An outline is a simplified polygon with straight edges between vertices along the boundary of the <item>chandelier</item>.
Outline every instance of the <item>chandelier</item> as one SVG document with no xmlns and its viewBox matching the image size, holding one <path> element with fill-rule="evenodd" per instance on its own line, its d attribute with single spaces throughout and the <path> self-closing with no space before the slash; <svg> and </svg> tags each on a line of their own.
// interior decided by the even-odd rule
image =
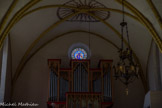
<svg viewBox="0 0 162 108">
<path fill-rule="evenodd" d="M 122 0 L 122 5 L 123 19 L 121 23 L 120 22 L 121 30 L 121 47 L 119 51 L 119 57 L 120 59 L 118 63 L 117 61 L 117 65 L 113 67 L 114 69 L 114 77 L 117 79 L 115 80 L 119 79 L 122 83 L 126 85 L 126 95 L 128 95 L 128 85 L 134 81 L 134 80 L 138 78 L 139 69 L 138 64 L 135 63 L 133 59 L 133 54 L 131 49 L 129 40 L 128 29 L 127 22 L 125 22 L 124 6 L 124 0 Z M 124 34 L 126 35 L 128 43 L 128 46 L 125 50 L 123 44 Z M 124 32 L 125 29 L 125 34 Z"/>
</svg>

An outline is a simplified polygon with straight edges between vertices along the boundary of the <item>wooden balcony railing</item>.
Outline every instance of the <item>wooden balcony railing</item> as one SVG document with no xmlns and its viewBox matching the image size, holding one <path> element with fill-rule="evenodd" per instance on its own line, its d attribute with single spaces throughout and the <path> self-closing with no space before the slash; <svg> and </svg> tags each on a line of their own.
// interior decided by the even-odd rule
<svg viewBox="0 0 162 108">
<path fill-rule="evenodd" d="M 67 98 L 66 103 L 66 108 L 101 108 L 101 93 L 85 92 L 69 92 L 67 93 L 66 94 L 66 100 Z"/>
</svg>

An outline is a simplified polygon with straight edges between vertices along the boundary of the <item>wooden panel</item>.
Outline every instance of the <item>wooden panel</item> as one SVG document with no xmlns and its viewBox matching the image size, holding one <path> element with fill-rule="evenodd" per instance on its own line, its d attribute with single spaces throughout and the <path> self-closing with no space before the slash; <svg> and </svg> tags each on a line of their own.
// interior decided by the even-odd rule
<svg viewBox="0 0 162 108">
<path fill-rule="evenodd" d="M 68 81 L 68 84 L 69 88 L 67 92 L 69 93 L 73 93 L 71 95 L 76 98 L 81 99 L 82 96 L 84 96 L 88 98 L 93 98 L 90 100 L 93 100 L 95 98 L 91 95 L 94 94 L 95 94 L 93 90 L 93 81 L 101 79 L 99 83 L 101 83 L 100 102 L 103 103 L 104 101 L 104 84 L 104 75 L 107 73 L 103 70 L 107 68 L 106 67 L 107 64 L 110 65 L 110 70 L 111 74 L 110 77 L 111 82 L 112 102 L 113 100 L 113 90 L 112 73 L 112 60 L 101 60 L 99 66 L 100 66 L 99 68 L 91 69 L 90 68 L 90 61 L 88 60 L 72 60 L 71 63 L 71 68 L 65 69 L 66 68 L 61 68 L 61 60 L 59 59 L 50 59 L 49 58 L 48 63 L 49 68 L 53 68 L 55 73 L 58 77 L 57 82 L 57 101 L 59 104 L 60 98 L 60 78 L 62 78 Z M 75 67 L 76 69 L 78 63 L 79 63 L 83 64 L 80 66 L 84 66 L 87 73 L 88 74 L 84 76 L 89 76 L 84 78 L 86 79 L 87 78 L 88 80 L 84 82 L 87 83 L 88 86 L 86 88 L 88 87 L 88 92 L 79 92 L 79 94 L 74 92 L 74 75 Z M 70 101 L 69 100 L 69 95 L 68 93 L 68 97 L 66 93 L 66 102 Z M 80 76 L 82 73 L 82 71 L 80 71 L 80 74 L 77 74 Z M 88 101 L 86 99 L 86 105 L 88 105 Z M 62 106 L 60 105 L 56 105 L 60 108 Z M 105 81 L 109 82 L 108 81 L 108 77 Z M 92 103 L 92 108 L 94 105 L 94 103 Z M 82 81 L 81 83 L 81 88 L 82 86 Z M 104 105 L 102 107 L 106 106 L 108 105 Z M 80 101 L 79 104 L 82 104 Z M 108 104 L 107 102 L 104 104 Z M 77 106 L 78 108 L 81 106 Z M 82 80 L 83 78 L 79 79 Z"/>
</svg>

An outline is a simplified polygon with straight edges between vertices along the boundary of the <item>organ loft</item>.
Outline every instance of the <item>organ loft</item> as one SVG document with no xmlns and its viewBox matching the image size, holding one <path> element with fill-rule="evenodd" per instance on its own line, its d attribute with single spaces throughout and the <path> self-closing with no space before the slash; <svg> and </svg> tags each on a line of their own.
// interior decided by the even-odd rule
<svg viewBox="0 0 162 108">
<path fill-rule="evenodd" d="M 61 60 L 59 59 L 50 59 L 48 60 L 49 70 L 50 68 L 49 77 L 49 94 L 48 103 L 47 101 L 48 108 L 76 108 L 109 108 L 113 103 L 113 92 L 112 71 L 112 60 L 100 60 L 98 66 L 99 67 L 93 68 L 90 67 L 90 60 L 84 59 L 85 60 L 80 59 L 82 60 L 77 59 L 71 60 L 70 65 L 71 68 L 61 68 Z"/>
</svg>

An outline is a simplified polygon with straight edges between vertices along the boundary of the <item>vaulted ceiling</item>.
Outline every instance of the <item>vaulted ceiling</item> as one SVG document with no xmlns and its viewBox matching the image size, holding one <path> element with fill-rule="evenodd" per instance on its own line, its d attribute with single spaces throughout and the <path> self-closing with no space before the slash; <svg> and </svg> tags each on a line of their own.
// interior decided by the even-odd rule
<svg viewBox="0 0 162 108">
<path fill-rule="evenodd" d="M 15 80 L 19 75 L 23 67 L 27 62 L 36 52 L 39 48 L 49 40 L 53 38 L 53 36 L 58 36 L 64 33 L 85 32 L 90 32 L 101 35 L 104 39 L 112 42 L 115 46 L 120 47 L 121 36 L 120 33 L 120 25 L 119 25 L 122 20 L 121 7 L 121 0 L 95 0 L 103 4 L 108 8 L 99 8 L 95 10 L 109 11 L 110 15 L 108 19 L 102 21 L 99 17 L 92 16 L 101 21 L 99 22 L 89 22 L 91 23 L 83 22 L 67 22 L 66 20 L 71 17 L 74 13 L 66 19 L 59 19 L 57 15 L 57 11 L 59 7 L 62 7 L 70 9 L 73 8 L 77 9 L 77 12 L 87 13 L 88 9 L 82 9 L 74 7 L 65 7 L 64 3 L 68 2 L 70 0 L 13 0 L 15 1 L 9 0 L 0 0 L 0 20 L 1 18 L 0 32 L 1 36 L 0 45 L 2 47 L 5 38 L 10 34 L 11 45 L 12 51 L 12 55 L 18 57 L 14 57 L 13 62 L 14 66 L 13 67 L 13 71 L 15 71 Z M 130 38 L 131 46 L 134 52 L 137 61 L 141 64 L 143 71 L 143 76 L 145 75 L 150 48 L 152 42 L 154 41 L 157 45 L 160 51 L 162 52 L 162 21 L 160 16 L 162 16 L 162 0 L 128 0 L 124 3 L 126 8 L 125 11 L 127 12 L 126 17 L 126 21 L 128 22 L 128 26 Z M 86 0 L 80 0 L 80 2 L 84 2 Z M 78 2 L 79 0 L 73 0 Z"/>
</svg>

